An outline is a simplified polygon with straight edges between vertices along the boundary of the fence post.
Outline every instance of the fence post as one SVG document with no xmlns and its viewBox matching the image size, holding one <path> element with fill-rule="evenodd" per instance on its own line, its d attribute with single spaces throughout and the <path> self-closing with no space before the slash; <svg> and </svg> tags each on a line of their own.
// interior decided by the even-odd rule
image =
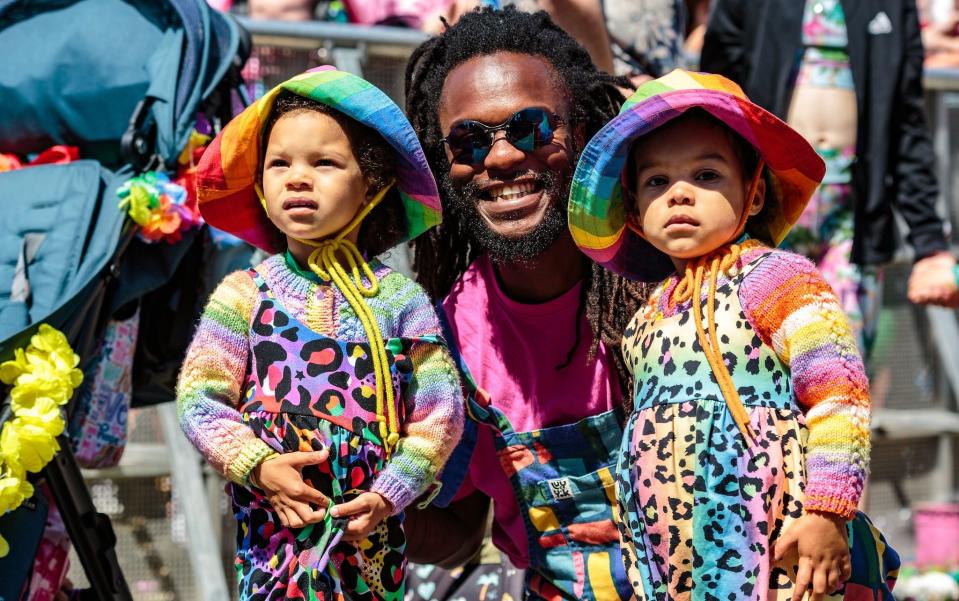
<svg viewBox="0 0 959 601">
<path fill-rule="evenodd" d="M 212 524 L 213 520 L 220 520 L 220 515 L 207 515 L 210 504 L 207 500 L 198 454 L 192 448 L 181 431 L 176 416 L 176 408 L 172 402 L 156 406 L 170 455 L 172 482 L 178 493 L 186 521 L 189 553 L 196 583 L 203 601 L 222 601 L 230 599 L 220 555 L 220 540 Z"/>
</svg>

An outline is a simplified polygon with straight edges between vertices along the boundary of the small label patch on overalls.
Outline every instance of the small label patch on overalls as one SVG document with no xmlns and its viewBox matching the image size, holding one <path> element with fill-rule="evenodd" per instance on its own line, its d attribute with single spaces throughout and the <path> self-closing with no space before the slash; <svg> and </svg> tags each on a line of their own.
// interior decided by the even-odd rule
<svg viewBox="0 0 959 601">
<path fill-rule="evenodd" d="M 570 485 L 569 479 L 565 477 L 547 481 L 554 500 L 564 500 L 573 498 L 574 493 Z"/>
</svg>

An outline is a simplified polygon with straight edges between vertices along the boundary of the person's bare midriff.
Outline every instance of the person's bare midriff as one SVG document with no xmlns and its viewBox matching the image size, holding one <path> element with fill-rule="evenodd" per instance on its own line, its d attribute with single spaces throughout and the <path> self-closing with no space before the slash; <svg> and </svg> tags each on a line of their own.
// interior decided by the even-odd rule
<svg viewBox="0 0 959 601">
<path fill-rule="evenodd" d="M 794 89 L 786 121 L 800 133 L 817 149 L 840 149 L 855 145 L 857 128 L 857 108 L 855 90 L 818 87 L 806 85 L 799 85 Z"/>
</svg>

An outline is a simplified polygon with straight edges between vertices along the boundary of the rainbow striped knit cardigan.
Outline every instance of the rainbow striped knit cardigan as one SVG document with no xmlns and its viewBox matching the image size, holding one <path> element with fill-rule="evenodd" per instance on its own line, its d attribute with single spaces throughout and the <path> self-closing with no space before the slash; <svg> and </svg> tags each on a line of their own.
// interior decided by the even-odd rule
<svg viewBox="0 0 959 601">
<path fill-rule="evenodd" d="M 759 247 L 743 257 L 744 263 L 764 254 L 766 258 L 742 281 L 739 296 L 747 317 L 764 343 L 770 346 L 789 368 L 794 394 L 804 412 L 809 433 L 805 457 L 807 476 L 805 510 L 834 513 L 850 519 L 855 513 L 867 476 L 870 451 L 870 408 L 869 385 L 863 362 L 844 311 L 834 292 L 813 263 L 804 257 L 785 251 Z"/>
<path fill-rule="evenodd" d="M 239 409 L 248 368 L 250 323 L 259 292 L 249 273 L 242 271 L 228 275 L 211 296 L 182 366 L 177 389 L 178 417 L 186 436 L 217 471 L 231 481 L 246 486 L 251 471 L 274 450 L 243 423 Z M 404 389 L 407 420 L 401 427 L 402 437 L 394 454 L 371 488 L 384 496 L 399 513 L 428 487 L 459 439 L 463 426 L 463 399 L 456 368 L 447 350 L 435 344 L 416 344 L 410 353 L 414 368 L 411 385 Z M 342 340 L 364 340 L 364 327 L 338 288 L 314 281 L 293 270 L 283 255 L 274 255 L 256 267 L 279 302 L 296 318 L 317 333 Z M 384 337 L 412 337 L 441 334 L 437 317 L 424 291 L 411 280 L 376 261 L 370 263 L 380 281 L 381 293 L 368 301 Z"/>
<path fill-rule="evenodd" d="M 845 314 L 835 294 L 813 263 L 804 257 L 786 251 L 755 245 L 743 252 L 738 261 L 739 267 L 757 261 L 757 265 L 740 281 L 737 293 L 749 324 L 763 343 L 771 348 L 789 370 L 793 393 L 804 415 L 808 433 L 805 449 L 806 481 L 804 510 L 838 514 L 849 519 L 855 514 L 868 471 L 870 448 L 870 409 L 869 386 L 863 363 Z M 664 306 L 678 279 L 674 274 L 659 285 L 649 302 Z M 728 281 L 728 276 L 722 274 L 719 281 Z"/>
</svg>

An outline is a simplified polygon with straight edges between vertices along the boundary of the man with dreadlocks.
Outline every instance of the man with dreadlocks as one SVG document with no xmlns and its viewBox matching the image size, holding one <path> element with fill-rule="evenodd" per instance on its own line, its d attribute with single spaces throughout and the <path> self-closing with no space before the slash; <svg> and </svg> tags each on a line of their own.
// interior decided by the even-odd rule
<svg viewBox="0 0 959 601">
<path fill-rule="evenodd" d="M 566 206 L 574 164 L 586 141 L 619 111 L 625 81 L 596 70 L 586 51 L 541 12 L 531 14 L 509 9 L 473 11 L 415 51 L 407 68 L 407 110 L 440 187 L 446 217 L 443 224 L 416 242 L 414 259 L 419 281 L 433 298 L 441 299 L 451 346 L 457 348 L 468 384 L 471 428 L 444 472 L 445 483 L 435 504 L 442 505 L 456 494 L 451 507 L 408 515 L 411 557 L 422 562 L 448 565 L 467 559 L 484 526 L 490 498 L 494 501 L 493 542 L 517 567 L 526 568 L 526 594 L 533 599 L 628 599 L 633 593 L 624 571 L 613 514 L 612 456 L 622 436 L 623 404 L 631 383 L 618 352 L 621 332 L 643 299 L 642 291 L 579 256 L 567 227 Z"/>
</svg>

